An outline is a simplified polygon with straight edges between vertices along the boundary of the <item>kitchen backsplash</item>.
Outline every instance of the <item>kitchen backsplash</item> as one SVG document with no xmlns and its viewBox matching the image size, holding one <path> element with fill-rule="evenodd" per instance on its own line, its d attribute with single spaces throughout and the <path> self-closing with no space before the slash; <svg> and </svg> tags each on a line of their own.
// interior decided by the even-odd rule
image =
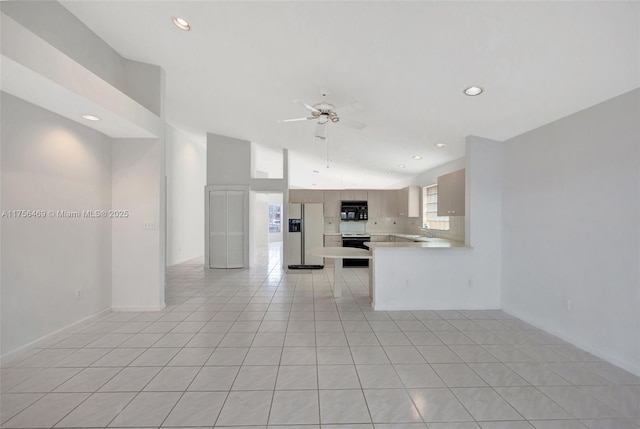
<svg viewBox="0 0 640 429">
<path fill-rule="evenodd" d="M 421 234 L 429 237 L 450 239 L 451 240 L 464 241 L 465 231 L 465 217 L 450 217 L 450 231 L 445 231 L 431 230 L 425 231 L 421 229 L 422 225 L 420 218 L 411 218 L 399 217 L 397 218 L 377 218 L 368 220 L 366 224 L 366 232 L 371 233 L 385 232 L 394 233 Z M 340 218 L 324 218 L 324 233 L 340 233 Z"/>
<path fill-rule="evenodd" d="M 407 226 L 405 231 L 409 234 L 422 234 L 428 237 L 441 238 L 458 241 L 465 241 L 465 216 L 456 216 L 454 217 L 449 217 L 449 225 L 450 229 L 446 231 L 430 229 L 431 230 L 422 230 L 422 223 L 420 218 L 411 218 L 407 219 Z"/>
</svg>

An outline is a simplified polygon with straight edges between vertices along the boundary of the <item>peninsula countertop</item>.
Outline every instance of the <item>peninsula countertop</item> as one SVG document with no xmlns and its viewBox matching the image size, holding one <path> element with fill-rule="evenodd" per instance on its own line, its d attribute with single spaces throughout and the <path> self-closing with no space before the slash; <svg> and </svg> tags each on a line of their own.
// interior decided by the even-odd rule
<svg viewBox="0 0 640 429">
<path fill-rule="evenodd" d="M 464 242 L 450 240 L 439 238 L 426 238 L 420 241 L 408 242 L 367 242 L 363 243 L 370 249 L 381 248 L 471 248 L 463 243 Z"/>
</svg>

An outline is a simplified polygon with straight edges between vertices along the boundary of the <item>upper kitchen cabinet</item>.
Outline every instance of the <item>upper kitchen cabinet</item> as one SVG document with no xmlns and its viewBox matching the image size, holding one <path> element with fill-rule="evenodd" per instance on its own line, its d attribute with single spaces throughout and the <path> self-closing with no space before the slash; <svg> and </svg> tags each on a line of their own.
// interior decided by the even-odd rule
<svg viewBox="0 0 640 429">
<path fill-rule="evenodd" d="M 348 190 L 344 190 L 340 191 L 342 201 L 367 201 L 368 197 L 368 193 L 367 190 L 354 190 L 350 189 Z"/>
<path fill-rule="evenodd" d="M 462 169 L 437 177 L 438 195 L 438 201 L 437 212 L 438 216 L 465 216 L 465 170 Z"/>
<path fill-rule="evenodd" d="M 384 191 L 380 190 L 368 190 L 368 215 L 369 219 L 371 219 L 383 217 L 382 212 L 382 208 L 383 204 L 382 199 L 382 195 Z"/>
<path fill-rule="evenodd" d="M 382 190 L 382 217 L 397 217 L 399 212 L 398 201 L 398 190 Z"/>
<path fill-rule="evenodd" d="M 368 215 L 369 219 L 379 218 L 396 217 L 398 216 L 398 200 L 397 198 L 398 190 L 368 190 Z"/>
<path fill-rule="evenodd" d="M 294 189 L 290 189 L 289 192 L 289 203 L 323 203 L 323 191 L 319 190 L 310 190 Z"/>
<path fill-rule="evenodd" d="M 338 218 L 340 217 L 341 203 L 341 191 L 337 190 L 324 190 L 324 217 L 331 217 Z"/>
<path fill-rule="evenodd" d="M 396 196 L 397 194 L 398 204 L 397 202 L 398 211 L 397 215 L 403 217 L 420 217 L 420 186 L 409 186 L 409 187 L 398 190 Z"/>
</svg>

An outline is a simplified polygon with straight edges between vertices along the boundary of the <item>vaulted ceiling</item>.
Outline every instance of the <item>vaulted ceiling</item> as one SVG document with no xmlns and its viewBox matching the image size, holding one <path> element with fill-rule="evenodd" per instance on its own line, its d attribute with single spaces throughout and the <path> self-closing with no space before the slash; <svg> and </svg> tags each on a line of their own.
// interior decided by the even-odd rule
<svg viewBox="0 0 640 429">
<path fill-rule="evenodd" d="M 166 70 L 166 119 L 174 126 L 204 141 L 207 131 L 249 140 L 268 148 L 289 148 L 291 156 L 291 184 L 296 187 L 343 188 L 381 188 L 401 186 L 419 172 L 464 156 L 464 138 L 471 134 L 502 141 L 640 86 L 640 2 L 535 2 L 311 1 L 289 2 L 254 1 L 63 1 L 63 5 L 124 57 L 161 66 Z M 308 112 L 292 100 L 302 100 L 310 104 L 322 101 L 321 88 L 329 90 L 326 100 L 338 107 L 358 102 L 360 109 L 346 109 L 340 116 L 367 124 L 361 131 L 340 123 L 329 125 L 328 144 L 315 140 L 313 121 L 281 123 L 277 120 L 305 116 Z M 181 31 L 171 23 L 176 15 L 189 21 L 192 31 Z M 474 98 L 463 94 L 464 88 L 472 85 L 482 86 L 484 93 Z"/>
</svg>

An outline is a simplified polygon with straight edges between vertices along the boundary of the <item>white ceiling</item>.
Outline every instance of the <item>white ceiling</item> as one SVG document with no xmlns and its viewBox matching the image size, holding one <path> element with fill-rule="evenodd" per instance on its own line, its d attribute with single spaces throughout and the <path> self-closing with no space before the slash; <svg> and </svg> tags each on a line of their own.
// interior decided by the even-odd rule
<svg viewBox="0 0 640 429">
<path fill-rule="evenodd" d="M 289 148 L 291 156 L 291 185 L 297 187 L 340 188 L 380 188 L 401 186 L 418 173 L 464 155 L 464 138 L 471 134 L 502 141 L 640 86 L 640 2 L 462 2 L 382 1 L 334 2 L 322 0 L 293 2 L 193 1 L 63 1 L 63 5 L 126 58 L 159 65 L 166 70 L 166 118 L 171 124 L 202 139 L 209 132 L 250 140 L 268 147 Z M 304 116 L 306 111 L 292 101 L 298 98 L 312 105 L 320 100 L 320 88 L 329 88 L 329 101 L 338 106 L 358 101 L 364 108 L 342 116 L 368 124 L 361 132 L 339 123 L 329 129 L 329 165 L 327 169 L 327 146 L 314 140 L 312 121 L 283 124 L 276 120 Z M 170 23 L 173 16 L 185 17 L 193 27 L 189 33 L 179 30 Z M 486 91 L 480 97 L 466 97 L 462 91 L 468 85 L 481 85 Z M 434 143 L 447 143 L 446 149 L 436 149 Z M 410 159 L 413 154 L 424 156 L 420 161 Z"/>
</svg>

